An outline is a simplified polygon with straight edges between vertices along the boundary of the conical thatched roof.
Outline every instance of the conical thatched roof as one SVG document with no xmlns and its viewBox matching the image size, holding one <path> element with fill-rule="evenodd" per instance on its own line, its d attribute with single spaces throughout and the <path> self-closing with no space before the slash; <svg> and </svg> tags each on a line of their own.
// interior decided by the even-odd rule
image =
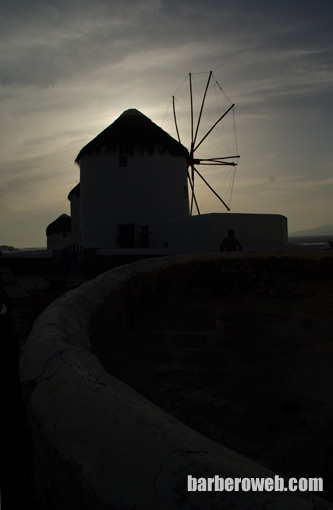
<svg viewBox="0 0 333 510">
<path fill-rule="evenodd" d="M 47 226 L 46 231 L 47 236 L 67 231 L 71 231 L 71 217 L 66 214 L 62 214 L 55 220 Z"/>
<path fill-rule="evenodd" d="M 79 183 L 73 188 L 72 188 L 68 195 L 68 200 L 71 200 L 72 196 L 75 195 L 79 197 L 80 197 L 80 183 Z"/>
<path fill-rule="evenodd" d="M 75 161 L 78 165 L 84 155 L 92 153 L 98 153 L 102 150 L 109 152 L 119 151 L 122 155 L 131 155 L 137 150 L 151 154 L 157 149 L 161 153 L 167 152 L 172 155 L 177 156 L 187 156 L 188 152 L 186 148 L 155 124 L 151 120 L 136 109 L 128 109 L 117 120 L 103 131 L 80 151 Z"/>
</svg>

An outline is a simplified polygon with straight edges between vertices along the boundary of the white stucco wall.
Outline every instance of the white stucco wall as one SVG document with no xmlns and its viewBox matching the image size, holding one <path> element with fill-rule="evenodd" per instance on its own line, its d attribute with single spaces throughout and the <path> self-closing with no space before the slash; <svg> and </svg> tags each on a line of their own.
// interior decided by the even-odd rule
<svg viewBox="0 0 333 510">
<path fill-rule="evenodd" d="M 218 251 L 222 241 L 227 235 L 228 229 L 233 229 L 237 238 L 245 249 L 266 247 L 273 248 L 287 246 L 288 242 L 288 235 L 287 218 L 281 215 L 267 214 L 216 213 L 194 216 L 175 221 L 160 222 L 150 225 L 149 233 L 150 248 L 165 248 L 181 250 L 185 252 L 196 251 Z"/>
<path fill-rule="evenodd" d="M 66 246 L 72 242 L 73 241 L 72 236 L 72 232 L 65 231 L 67 232 L 64 233 L 62 232 L 54 234 L 47 236 L 47 248 L 48 250 L 52 250 L 60 246 Z"/>
<path fill-rule="evenodd" d="M 143 225 L 158 221 L 187 217 L 189 213 L 189 206 L 185 191 L 187 187 L 187 168 L 185 158 L 162 154 L 156 152 L 151 155 L 138 152 L 131 156 L 127 156 L 128 167 L 120 167 L 118 153 L 108 153 L 104 155 L 89 154 L 84 156 L 80 162 L 81 203 L 80 207 L 81 239 L 83 244 L 94 244 L 101 247 L 117 248 L 116 239 L 118 231 L 117 224 L 130 224 Z"/>
<path fill-rule="evenodd" d="M 70 200 L 71 215 L 72 233 L 72 237 L 74 242 L 78 242 L 78 244 L 81 240 L 80 229 L 80 198 L 77 194 L 73 193 Z"/>
</svg>

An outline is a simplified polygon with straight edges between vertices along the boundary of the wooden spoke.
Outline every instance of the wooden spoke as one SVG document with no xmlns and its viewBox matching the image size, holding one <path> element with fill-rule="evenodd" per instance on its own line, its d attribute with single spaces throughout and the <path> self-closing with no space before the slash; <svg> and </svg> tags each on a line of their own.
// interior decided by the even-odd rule
<svg viewBox="0 0 333 510">
<path fill-rule="evenodd" d="M 226 208 L 229 212 L 230 210 L 230 209 L 227 205 L 223 200 L 215 191 L 201 174 L 194 166 L 192 167 L 195 171 L 208 187 L 221 202 Z"/>
<path fill-rule="evenodd" d="M 175 96 L 172 97 L 173 101 L 173 111 L 174 119 L 176 130 L 177 135 L 179 143 L 181 143 L 180 135 L 179 133 L 177 121 L 176 117 L 175 100 Z"/>
<path fill-rule="evenodd" d="M 198 149 L 198 148 L 209 135 L 218 124 L 229 112 L 235 105 L 233 103 L 230 108 L 220 117 L 206 134 L 201 140 L 195 147 L 193 150 L 193 152 Z"/>
<path fill-rule="evenodd" d="M 197 137 L 201 119 L 204 106 L 207 93 L 212 75 L 212 71 L 210 71 L 205 90 L 198 119 L 195 136 L 194 137 L 193 144 L 194 146 L 197 138 Z"/>
</svg>

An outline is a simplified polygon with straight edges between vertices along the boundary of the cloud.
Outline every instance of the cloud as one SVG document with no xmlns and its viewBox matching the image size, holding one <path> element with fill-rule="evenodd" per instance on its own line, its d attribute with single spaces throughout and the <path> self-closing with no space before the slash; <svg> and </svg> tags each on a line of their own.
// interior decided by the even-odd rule
<svg viewBox="0 0 333 510">
<path fill-rule="evenodd" d="M 50 220 L 67 210 L 67 193 L 78 181 L 79 171 L 73 162 L 79 150 L 126 109 L 132 107 L 140 109 L 160 125 L 166 115 L 171 97 L 188 74 L 213 69 L 215 77 L 236 106 L 236 124 L 241 157 L 235 180 L 233 205 L 239 208 L 277 209 L 293 197 L 301 203 L 292 210 L 312 220 L 314 213 L 306 213 L 305 199 L 310 200 L 310 186 L 325 197 L 321 209 L 325 206 L 327 215 L 333 212 L 327 197 L 332 184 L 329 179 L 332 157 L 331 130 L 333 47 L 331 26 L 332 3 L 324 0 L 315 3 L 305 0 L 302 4 L 281 0 L 277 3 L 260 0 L 235 0 L 227 4 L 218 0 L 132 0 L 128 3 L 121 0 L 32 0 L 28 3 L 22 0 L 2 0 L 0 7 L 2 18 L 0 65 L 1 147 L 0 169 L 2 184 L 2 215 L 10 210 L 11 218 L 38 217 L 36 210 L 49 211 Z M 175 135 L 173 125 L 166 117 L 163 128 Z M 219 174 L 208 174 L 217 188 L 221 185 Z M 37 228 L 45 239 L 39 218 Z"/>
</svg>

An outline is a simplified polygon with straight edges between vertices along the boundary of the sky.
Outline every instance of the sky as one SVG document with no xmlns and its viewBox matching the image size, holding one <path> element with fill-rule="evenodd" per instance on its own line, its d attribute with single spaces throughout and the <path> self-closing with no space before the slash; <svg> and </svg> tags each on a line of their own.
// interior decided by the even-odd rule
<svg viewBox="0 0 333 510">
<path fill-rule="evenodd" d="M 129 108 L 136 108 L 176 138 L 171 118 L 170 100 L 174 94 L 180 117 L 190 115 L 185 96 L 188 74 L 192 73 L 198 99 L 209 70 L 235 107 L 231 114 L 235 121 L 239 163 L 232 178 L 231 212 L 281 214 L 287 216 L 289 232 L 333 223 L 333 4 L 331 0 L 278 0 L 204 0 L 1 0 L 0 102 L 1 106 L 0 127 L 0 243 L 20 247 L 46 246 L 46 226 L 63 213 L 69 214 L 68 192 L 79 182 L 79 168 L 74 161 L 81 148 Z M 225 212 L 223 206 L 199 189 L 196 193 L 202 212 Z M 221 169 L 201 169 L 204 175 L 223 196 Z M 210 108 L 216 93 L 216 88 L 206 106 Z M 225 155 L 213 153 L 206 147 L 208 157 Z M 208 113 L 202 128 L 213 119 Z M 229 181 L 226 194 L 231 190 Z M 224 129 L 232 128 L 230 122 Z"/>
</svg>

